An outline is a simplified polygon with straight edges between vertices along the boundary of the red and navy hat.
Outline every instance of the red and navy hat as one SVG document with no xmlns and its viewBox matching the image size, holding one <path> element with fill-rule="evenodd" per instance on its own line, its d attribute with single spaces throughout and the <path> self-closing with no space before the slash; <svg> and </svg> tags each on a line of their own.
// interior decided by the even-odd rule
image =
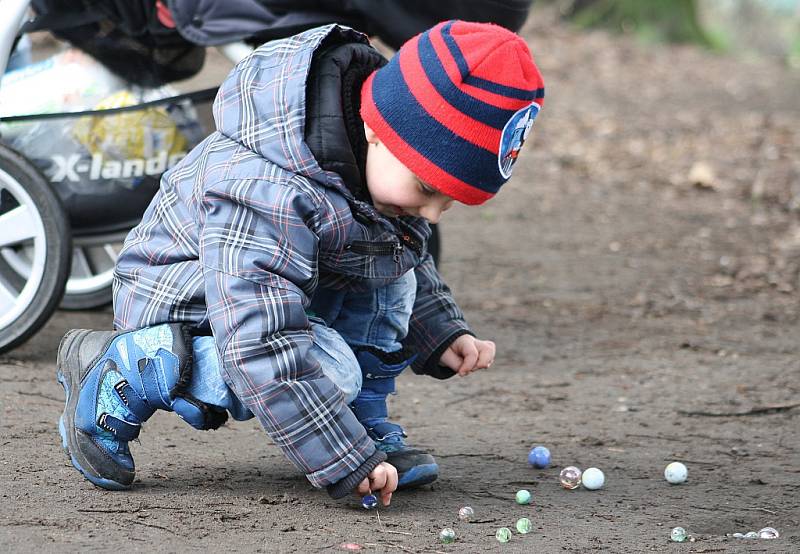
<svg viewBox="0 0 800 554">
<path fill-rule="evenodd" d="M 480 204 L 491 198 L 508 179 L 520 150 L 543 103 L 544 93 L 543 80 L 524 40 L 513 32 L 496 25 L 455 20 L 441 23 L 405 43 L 389 63 L 369 76 L 362 88 L 361 117 L 394 156 L 423 181 L 443 193 L 465 204 Z"/>
</svg>

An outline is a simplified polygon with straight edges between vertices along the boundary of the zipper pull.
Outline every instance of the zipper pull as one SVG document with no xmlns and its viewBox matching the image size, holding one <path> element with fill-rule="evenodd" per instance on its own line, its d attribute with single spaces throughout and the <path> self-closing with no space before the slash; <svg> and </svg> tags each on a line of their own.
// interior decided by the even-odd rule
<svg viewBox="0 0 800 554">
<path fill-rule="evenodd" d="M 402 241 L 406 245 L 413 251 L 417 254 L 421 256 L 421 247 L 419 242 L 414 239 L 408 231 L 403 231 L 397 235 Z"/>
<path fill-rule="evenodd" d="M 396 263 L 400 263 L 402 254 L 403 252 L 403 246 L 398 240 L 394 245 L 394 252 L 393 256 L 394 260 Z"/>
</svg>

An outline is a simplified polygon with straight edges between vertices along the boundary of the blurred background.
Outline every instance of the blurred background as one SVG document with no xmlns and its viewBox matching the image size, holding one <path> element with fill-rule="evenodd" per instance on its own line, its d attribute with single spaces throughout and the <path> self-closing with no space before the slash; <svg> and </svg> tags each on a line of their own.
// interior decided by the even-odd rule
<svg viewBox="0 0 800 554">
<path fill-rule="evenodd" d="M 736 56 L 771 58 L 796 68 L 800 67 L 800 0 L 795 0 L 539 0 L 545 3 L 555 4 L 563 17 L 582 27 L 603 27 L 636 36 L 646 42 L 685 42 L 698 44 L 717 51 Z"/>
</svg>

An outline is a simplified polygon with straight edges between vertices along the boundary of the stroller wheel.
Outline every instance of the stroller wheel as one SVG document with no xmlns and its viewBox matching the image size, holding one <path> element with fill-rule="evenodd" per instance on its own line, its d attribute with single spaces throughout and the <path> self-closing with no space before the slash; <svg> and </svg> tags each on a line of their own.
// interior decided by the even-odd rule
<svg viewBox="0 0 800 554">
<path fill-rule="evenodd" d="M 60 306 L 61 309 L 76 310 L 95 309 L 109 304 L 112 300 L 112 292 L 113 272 L 115 263 L 124 241 L 127 231 L 119 233 L 73 237 L 73 247 L 71 271 Z"/>
<path fill-rule="evenodd" d="M 71 235 L 65 212 L 58 197 L 38 170 L 22 156 L 0 143 L 0 353 L 7 351 L 28 339 L 42 327 L 57 307 L 64 290 L 70 267 Z"/>
</svg>

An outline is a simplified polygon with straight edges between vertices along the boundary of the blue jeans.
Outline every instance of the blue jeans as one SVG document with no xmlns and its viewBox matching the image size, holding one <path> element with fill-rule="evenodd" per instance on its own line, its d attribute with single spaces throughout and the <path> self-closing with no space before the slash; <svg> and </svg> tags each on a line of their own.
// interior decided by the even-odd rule
<svg viewBox="0 0 800 554">
<path fill-rule="evenodd" d="M 362 371 L 352 349 L 361 346 L 373 346 L 387 352 L 394 352 L 401 349 L 401 341 L 405 338 L 416 295 L 416 276 L 412 270 L 388 285 L 364 292 L 351 292 L 319 289 L 312 300 L 310 310 L 314 315 L 309 317 L 314 342 L 309 355 L 319 363 L 323 372 L 342 391 L 347 405 L 354 401 L 362 387 Z M 253 415 L 241 402 L 223 380 L 214 338 L 209 336 L 193 338 L 193 375 L 187 392 L 202 402 L 221 410 L 227 410 L 235 420 L 251 419 Z"/>
</svg>

